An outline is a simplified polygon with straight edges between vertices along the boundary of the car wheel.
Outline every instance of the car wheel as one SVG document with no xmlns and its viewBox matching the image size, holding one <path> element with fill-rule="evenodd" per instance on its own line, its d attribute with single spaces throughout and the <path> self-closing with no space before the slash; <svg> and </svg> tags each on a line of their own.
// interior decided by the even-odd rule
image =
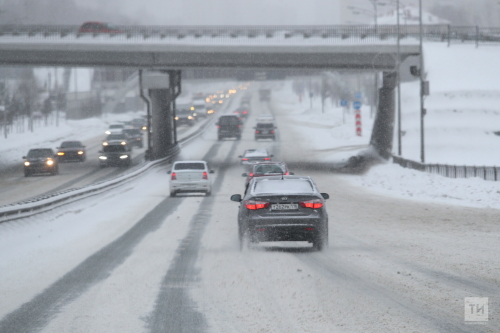
<svg viewBox="0 0 500 333">
<path fill-rule="evenodd" d="M 223 139 L 222 136 L 219 135 L 218 138 L 219 142 L 220 141 Z"/>
<path fill-rule="evenodd" d="M 25 177 L 27 177 L 31 176 L 31 172 L 29 170 L 25 170 L 24 173 Z"/>
<path fill-rule="evenodd" d="M 206 196 L 211 196 L 211 191 L 207 191 L 206 194 Z"/>
<path fill-rule="evenodd" d="M 170 197 L 175 197 L 176 196 L 176 192 L 175 191 L 171 191 L 170 193 Z"/>
<path fill-rule="evenodd" d="M 236 138 L 236 140 L 241 140 L 241 135 L 238 135 Z"/>
<path fill-rule="evenodd" d="M 324 234 L 318 234 L 313 241 L 313 248 L 317 251 L 323 251 L 326 246 L 326 239 Z"/>
</svg>

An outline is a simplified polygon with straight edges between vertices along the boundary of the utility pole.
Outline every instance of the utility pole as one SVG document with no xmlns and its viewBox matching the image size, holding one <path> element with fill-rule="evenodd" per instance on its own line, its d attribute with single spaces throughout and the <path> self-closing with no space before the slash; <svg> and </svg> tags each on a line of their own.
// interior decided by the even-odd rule
<svg viewBox="0 0 500 333">
<path fill-rule="evenodd" d="M 399 0 L 397 0 L 397 56 L 396 63 L 397 69 L 397 89 L 398 95 L 397 99 L 398 103 L 397 105 L 398 111 L 397 109 L 398 117 L 398 155 L 402 157 L 402 135 L 401 122 L 402 124 L 401 115 L 401 92 L 400 63 L 400 15 L 399 11 L 400 9 L 399 4 Z"/>
<path fill-rule="evenodd" d="M 423 67 L 424 63 L 423 58 L 423 33 L 422 10 L 422 0 L 419 0 L 419 19 L 420 41 L 420 99 L 420 116 L 421 138 L 421 162 L 425 164 L 424 135 L 424 117 L 426 112 L 424 106 L 424 72 Z"/>
</svg>

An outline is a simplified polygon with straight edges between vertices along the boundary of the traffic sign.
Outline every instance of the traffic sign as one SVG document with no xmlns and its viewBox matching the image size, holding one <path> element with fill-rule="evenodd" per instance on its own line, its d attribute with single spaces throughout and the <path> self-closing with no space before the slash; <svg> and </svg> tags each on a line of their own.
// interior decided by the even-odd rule
<svg viewBox="0 0 500 333">
<path fill-rule="evenodd" d="M 340 102 L 340 106 L 344 107 L 347 106 L 347 100 L 341 100 Z"/>
<path fill-rule="evenodd" d="M 355 97 L 358 101 L 359 100 L 362 98 L 362 93 L 361 92 L 357 92 L 355 95 Z"/>
<path fill-rule="evenodd" d="M 354 109 L 360 109 L 361 107 L 361 102 L 357 101 L 356 100 L 353 104 Z"/>
</svg>

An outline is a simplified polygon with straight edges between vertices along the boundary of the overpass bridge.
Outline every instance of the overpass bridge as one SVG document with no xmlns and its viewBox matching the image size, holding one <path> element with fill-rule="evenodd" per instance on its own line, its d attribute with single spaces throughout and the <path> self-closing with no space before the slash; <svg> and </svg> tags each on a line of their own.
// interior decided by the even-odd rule
<svg viewBox="0 0 500 333">
<path fill-rule="evenodd" d="M 260 70 L 265 69 L 314 69 L 383 72 L 383 85 L 379 92 L 379 104 L 370 143 L 382 157 L 389 157 L 391 152 L 394 124 L 394 94 L 397 65 L 410 57 L 420 56 L 417 40 L 410 38 L 405 39 L 398 52 L 394 35 L 394 27 L 378 27 L 375 32 L 371 26 L 359 27 L 327 26 L 305 27 L 276 26 L 272 27 L 198 27 L 119 27 L 120 33 L 79 33 L 77 26 L 0 26 L 0 65 L 58 66 L 89 67 L 115 66 L 149 70 L 141 81 L 141 92 L 148 89 L 148 101 L 151 106 L 150 115 L 153 147 L 150 151 L 152 158 L 162 158 L 176 144 L 175 109 L 175 99 L 181 92 L 181 70 L 193 68 L 239 68 Z M 426 33 L 430 36 L 440 36 L 442 31 L 428 26 Z"/>
</svg>

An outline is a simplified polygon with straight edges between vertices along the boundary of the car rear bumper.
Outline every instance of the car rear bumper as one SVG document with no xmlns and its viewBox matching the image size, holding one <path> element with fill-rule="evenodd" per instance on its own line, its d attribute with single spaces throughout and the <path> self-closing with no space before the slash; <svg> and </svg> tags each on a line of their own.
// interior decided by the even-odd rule
<svg viewBox="0 0 500 333">
<path fill-rule="evenodd" d="M 251 219 L 248 223 L 248 230 L 253 241 L 261 242 L 262 241 L 307 241 L 311 242 L 326 230 L 326 225 L 327 221 L 317 217 L 317 215 L 313 217 L 296 217 L 284 219 L 275 218 L 255 219 Z"/>
<path fill-rule="evenodd" d="M 182 192 L 186 193 L 193 192 L 210 192 L 211 190 L 211 185 L 209 181 L 191 182 L 181 182 L 171 181 L 170 184 L 170 191 L 173 192 Z"/>
</svg>

